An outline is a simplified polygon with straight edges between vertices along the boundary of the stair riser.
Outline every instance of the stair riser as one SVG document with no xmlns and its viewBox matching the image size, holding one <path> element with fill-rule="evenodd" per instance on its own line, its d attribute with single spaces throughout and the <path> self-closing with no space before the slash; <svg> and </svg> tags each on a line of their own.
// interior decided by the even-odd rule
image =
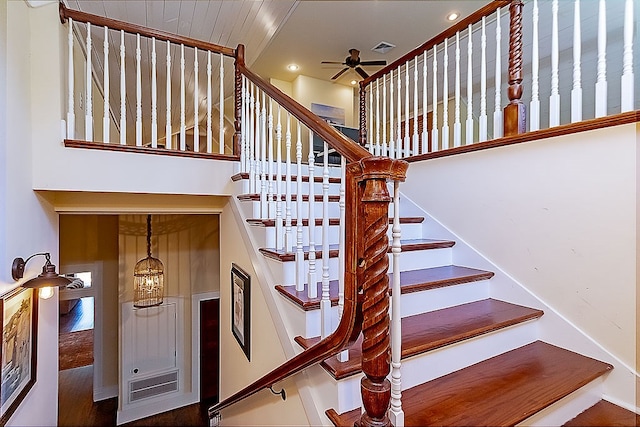
<svg viewBox="0 0 640 427">
<path fill-rule="evenodd" d="M 261 205 L 259 201 L 243 201 L 242 205 L 250 206 L 250 210 L 247 211 L 247 218 L 261 218 Z M 340 208 L 338 202 L 329 202 L 329 217 L 340 217 Z M 307 201 L 303 201 L 302 212 L 302 217 L 306 219 L 309 217 L 309 209 Z M 317 219 L 322 217 L 322 202 L 315 202 L 316 208 L 315 213 Z M 291 207 L 291 215 L 292 219 L 297 218 L 297 206 L 296 202 L 292 202 Z M 275 218 L 276 214 L 275 208 L 267 214 L 266 218 Z M 282 214 L 283 219 L 286 215 L 285 208 L 283 205 Z"/>
<path fill-rule="evenodd" d="M 450 307 L 489 298 L 489 280 L 482 280 L 484 281 L 473 282 L 439 288 L 417 292 L 403 294 L 401 300 L 401 307 L 402 317 L 406 317 Z"/>
<path fill-rule="evenodd" d="M 535 322 L 531 321 L 474 338 L 465 341 L 411 357 L 402 361 L 402 391 L 422 383 L 435 379 L 497 355 L 530 343 L 536 339 L 537 333 Z M 338 403 L 338 413 L 345 412 L 361 406 L 360 385 L 361 374 L 337 381 L 326 372 L 327 381 L 343 383 L 339 388 Z"/>
</svg>

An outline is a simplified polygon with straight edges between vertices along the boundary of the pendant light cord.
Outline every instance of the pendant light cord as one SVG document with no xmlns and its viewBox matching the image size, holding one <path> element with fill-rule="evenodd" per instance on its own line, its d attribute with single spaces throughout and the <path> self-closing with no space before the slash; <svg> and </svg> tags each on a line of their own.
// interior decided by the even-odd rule
<svg viewBox="0 0 640 427">
<path fill-rule="evenodd" d="M 148 215 L 147 218 L 147 252 L 149 259 L 151 256 L 151 215 Z"/>
</svg>

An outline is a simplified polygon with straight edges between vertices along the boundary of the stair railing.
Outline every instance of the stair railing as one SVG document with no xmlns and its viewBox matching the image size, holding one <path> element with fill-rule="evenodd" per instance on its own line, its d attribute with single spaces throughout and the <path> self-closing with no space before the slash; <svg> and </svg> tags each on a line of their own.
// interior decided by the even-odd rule
<svg viewBox="0 0 640 427">
<path fill-rule="evenodd" d="M 362 368 L 365 375 L 361 387 L 364 411 L 361 420 L 362 425 L 390 425 L 388 411 L 391 394 L 391 382 L 387 379 L 390 369 L 388 250 L 390 245 L 387 233 L 389 225 L 388 208 L 391 201 L 386 181 L 399 182 L 405 180 L 407 163 L 401 160 L 373 156 L 367 150 L 354 143 L 323 120 L 247 68 L 244 62 L 244 45 L 236 48 L 236 90 L 242 100 L 235 129 L 240 129 L 241 171 L 249 175 L 249 190 L 260 191 L 260 204 L 254 213 L 262 218 L 276 216 L 283 229 L 282 250 L 293 251 L 293 233 L 290 229 L 292 204 L 277 208 L 281 200 L 291 200 L 291 153 L 292 137 L 296 140 L 296 209 L 298 234 L 302 225 L 302 174 L 303 140 L 307 139 L 306 152 L 308 160 L 309 190 L 315 180 L 314 135 L 322 141 L 323 172 L 320 181 L 323 185 L 322 260 L 328 263 L 328 187 L 329 181 L 328 160 L 329 150 L 334 150 L 343 157 L 345 165 L 343 177 L 345 231 L 344 240 L 344 296 L 339 324 L 332 333 L 328 319 L 323 319 L 322 338 L 318 343 L 297 355 L 269 373 L 209 409 L 210 416 L 214 417 L 224 408 L 241 400 L 339 352 L 354 342 L 362 330 Z M 275 122 L 275 141 L 281 141 L 282 114 L 286 114 L 284 190 L 276 181 L 282 174 L 280 146 L 272 147 L 271 142 Z M 315 288 L 314 237 L 310 234 L 307 288 Z M 322 305 L 328 305 L 328 264 L 322 264 Z M 312 189 L 306 206 L 309 213 L 314 211 L 315 200 Z M 304 284 L 304 272 L 298 265 L 295 279 Z M 298 236 L 296 243 L 296 252 L 301 251 L 301 240 Z M 311 230 L 315 221 L 312 215 L 308 219 Z M 290 192 L 284 195 L 277 190 Z M 274 167 L 273 154 L 277 158 Z"/>
<path fill-rule="evenodd" d="M 500 138 L 623 113 L 639 109 L 640 97 L 634 83 L 633 56 L 634 0 L 589 2 L 548 0 L 495 0 L 361 82 L 360 87 L 360 143 L 372 153 L 397 158 L 426 156 L 439 151 L 462 152 L 458 147 L 469 146 Z M 594 30 L 585 31 L 581 25 L 588 22 Z M 572 67 L 562 67 L 561 63 L 572 63 Z M 540 25 L 541 18 L 549 25 Z M 507 84 L 506 98 L 502 91 Z"/>
</svg>

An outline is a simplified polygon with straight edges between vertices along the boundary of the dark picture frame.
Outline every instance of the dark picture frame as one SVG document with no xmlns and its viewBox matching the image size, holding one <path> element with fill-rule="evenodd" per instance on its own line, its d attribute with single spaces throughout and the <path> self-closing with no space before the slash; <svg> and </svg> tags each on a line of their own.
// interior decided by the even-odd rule
<svg viewBox="0 0 640 427">
<path fill-rule="evenodd" d="M 17 288 L 0 297 L 0 310 L 2 314 L 1 332 L 2 342 L 0 349 L 0 364 L 1 368 L 0 381 L 0 425 L 4 426 L 36 382 L 37 366 L 38 297 L 35 289 Z"/>
<path fill-rule="evenodd" d="M 236 264 L 232 262 L 231 277 L 231 329 L 234 336 L 249 361 L 250 359 L 250 309 L 251 289 L 250 276 Z"/>
</svg>

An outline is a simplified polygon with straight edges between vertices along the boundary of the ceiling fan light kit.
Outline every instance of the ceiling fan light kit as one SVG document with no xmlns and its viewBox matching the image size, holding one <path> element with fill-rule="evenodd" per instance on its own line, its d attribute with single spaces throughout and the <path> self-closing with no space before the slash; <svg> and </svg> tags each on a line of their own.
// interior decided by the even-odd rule
<svg viewBox="0 0 640 427">
<path fill-rule="evenodd" d="M 344 62 L 328 61 L 322 61 L 321 64 L 335 64 L 344 65 L 345 67 L 331 78 L 332 81 L 337 79 L 350 69 L 352 69 L 364 79 L 370 76 L 362 67 L 365 66 L 384 66 L 387 64 L 386 60 L 365 61 L 361 61 L 360 56 L 360 51 L 354 48 L 353 48 L 348 50 L 350 55 L 345 58 Z"/>
</svg>

